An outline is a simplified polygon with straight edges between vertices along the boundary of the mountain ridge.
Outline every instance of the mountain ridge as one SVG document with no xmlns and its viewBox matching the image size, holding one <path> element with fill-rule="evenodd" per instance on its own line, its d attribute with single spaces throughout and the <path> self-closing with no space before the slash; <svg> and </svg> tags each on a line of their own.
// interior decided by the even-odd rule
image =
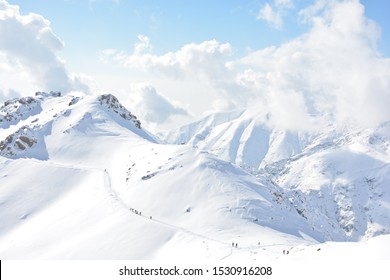
<svg viewBox="0 0 390 280">
<path fill-rule="evenodd" d="M 183 128 L 173 144 L 167 144 L 174 139 L 175 132 L 160 140 L 142 128 L 139 120 L 112 95 L 87 96 L 80 93 L 63 95 L 55 91 L 6 102 L 0 111 L 1 124 L 0 133 L 0 221 L 5 221 L 0 227 L 0 256 L 4 258 L 95 259 L 183 259 L 234 259 L 239 256 L 247 259 L 278 258 L 283 250 L 299 251 L 331 241 L 356 241 L 390 233 L 388 204 L 390 199 L 387 185 L 389 181 L 389 124 L 384 124 L 376 130 L 346 134 L 341 133 L 298 136 L 273 130 L 263 124 L 264 114 L 253 118 L 245 111 L 223 112 Z M 265 147 L 273 149 L 272 153 L 260 145 L 264 139 L 273 142 Z M 303 142 L 297 143 L 299 136 Z"/>
<path fill-rule="evenodd" d="M 236 164 L 256 176 L 263 176 L 282 189 L 283 199 L 295 205 L 296 211 L 317 226 L 321 220 L 322 228 L 328 224 L 326 231 L 339 231 L 339 233 L 329 235 L 329 240 L 358 240 L 366 235 L 373 236 L 383 233 L 389 234 L 389 224 L 382 217 L 390 218 L 390 213 L 386 207 L 373 211 L 382 213 L 374 218 L 365 212 L 376 207 L 368 199 L 362 198 L 361 193 L 376 199 L 378 204 L 387 204 L 390 198 L 387 185 L 389 178 L 385 175 L 390 173 L 390 127 L 389 122 L 382 123 L 373 129 L 354 127 L 335 127 L 329 120 L 321 123 L 330 123 L 320 130 L 312 132 L 301 132 L 276 129 L 267 123 L 265 113 L 253 113 L 253 109 L 245 111 L 236 111 L 234 116 L 221 121 L 212 122 L 216 118 L 212 115 L 159 136 L 168 143 L 178 143 L 184 140 L 183 134 L 187 133 L 186 143 L 208 151 L 220 158 Z M 318 212 L 317 205 L 328 214 L 319 219 L 313 212 Z M 324 193 L 331 193 L 325 200 Z M 359 202 L 352 197 L 361 197 Z M 333 203 L 325 203 L 326 199 Z M 330 223 L 323 222 L 330 219 Z M 381 223 L 376 223 L 376 218 Z"/>
</svg>

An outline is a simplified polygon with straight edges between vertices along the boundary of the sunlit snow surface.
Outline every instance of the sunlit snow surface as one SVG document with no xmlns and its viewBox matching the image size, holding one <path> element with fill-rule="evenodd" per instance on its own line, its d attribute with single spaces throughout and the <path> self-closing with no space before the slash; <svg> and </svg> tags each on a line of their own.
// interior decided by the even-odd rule
<svg viewBox="0 0 390 280">
<path fill-rule="evenodd" d="M 247 111 L 222 113 L 216 114 L 165 135 L 163 140 L 159 140 L 139 126 L 139 121 L 112 96 L 85 96 L 79 93 L 69 95 L 41 94 L 24 104 L 16 100 L 0 110 L 0 247 L 0 259 L 179 259 L 216 260 L 331 258 L 352 255 L 356 258 L 390 258 L 390 210 L 389 123 L 373 130 L 340 130 L 329 126 L 327 130 L 315 134 L 273 130 L 267 126 L 264 117 Z"/>
</svg>

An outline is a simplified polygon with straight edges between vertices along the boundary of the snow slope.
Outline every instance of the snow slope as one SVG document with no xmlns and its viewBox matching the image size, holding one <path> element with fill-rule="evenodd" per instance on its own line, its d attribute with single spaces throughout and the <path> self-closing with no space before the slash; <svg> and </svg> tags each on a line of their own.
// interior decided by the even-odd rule
<svg viewBox="0 0 390 280">
<path fill-rule="evenodd" d="M 386 188 L 389 181 L 387 159 L 388 127 L 384 126 L 375 132 L 375 151 L 362 151 L 363 147 L 350 144 L 345 155 L 338 151 L 336 156 L 326 149 L 316 150 L 314 143 L 317 138 L 303 137 L 298 149 L 274 150 L 277 156 L 271 157 L 268 150 L 261 145 L 266 140 L 266 127 L 258 127 L 259 120 L 252 122 L 246 117 L 246 124 L 250 132 L 246 133 L 240 118 L 249 116 L 244 112 L 220 113 L 183 129 L 178 143 L 193 141 L 191 145 L 162 144 L 142 127 L 141 123 L 113 95 L 86 96 L 78 92 L 61 96 L 61 93 L 38 93 L 35 97 L 11 100 L 0 108 L 0 210 L 0 258 L 5 259 L 201 259 L 244 259 L 281 258 L 283 250 L 290 250 L 298 258 L 311 257 L 312 246 L 338 247 L 338 243 L 321 243 L 328 240 L 353 240 L 388 233 L 388 194 Z M 315 170 L 316 161 L 326 159 L 330 170 L 343 170 L 350 180 L 338 185 L 338 180 L 329 183 L 304 185 L 311 180 L 310 170 Z M 253 156 L 259 151 L 273 160 L 259 169 L 263 161 Z M 373 176 L 362 182 L 359 169 L 369 169 Z M 371 158 L 372 163 L 363 156 L 352 157 L 352 148 Z M 242 167 L 233 155 L 242 155 L 241 160 L 252 159 Z M 356 210 L 362 203 L 368 210 L 358 215 Z M 349 189 L 366 187 L 368 192 L 359 193 Z M 346 229 L 353 213 L 353 227 L 349 233 Z M 194 139 L 196 131 L 201 131 L 205 137 Z M 241 143 L 248 148 L 235 149 L 234 143 Z M 377 164 L 380 158 L 384 164 L 372 169 L 370 164 Z M 295 175 L 308 171 L 302 181 Z M 223 138 L 219 149 L 210 148 Z M 325 211 L 337 210 L 334 218 Z M 363 139 L 373 134 L 368 133 L 357 136 Z M 287 146 L 290 138 L 281 137 Z M 338 186 L 344 193 L 333 191 Z M 302 164 L 309 159 L 313 165 Z M 227 135 L 231 127 L 234 135 Z M 388 238 L 384 238 L 380 242 L 388 243 Z M 275 135 L 275 142 L 280 141 Z"/>
<path fill-rule="evenodd" d="M 209 116 L 196 122 L 161 135 L 167 143 L 185 143 L 212 153 L 221 159 L 234 163 L 256 176 L 266 178 L 281 188 L 278 199 L 292 205 L 301 216 L 308 220 L 315 230 L 324 234 L 326 240 L 342 241 L 347 240 L 354 241 L 382 234 L 390 234 L 390 194 L 389 190 L 390 174 L 390 122 L 384 123 L 373 129 L 364 129 L 352 126 L 341 128 L 330 124 L 314 132 L 300 132 L 274 129 L 267 121 L 267 115 L 251 109 L 242 112 L 236 112 L 221 120 L 221 113 Z"/>
</svg>

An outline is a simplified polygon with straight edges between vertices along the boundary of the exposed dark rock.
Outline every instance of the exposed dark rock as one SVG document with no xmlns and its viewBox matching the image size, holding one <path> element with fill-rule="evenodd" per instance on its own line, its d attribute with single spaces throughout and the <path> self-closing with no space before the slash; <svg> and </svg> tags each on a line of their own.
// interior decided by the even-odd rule
<svg viewBox="0 0 390 280">
<path fill-rule="evenodd" d="M 34 135 L 34 133 L 29 127 L 23 126 L 18 130 L 14 133 L 9 135 L 2 141 L 0 141 L 0 155 L 7 157 L 12 157 L 21 153 L 25 152 L 29 148 L 31 148 L 38 142 Z"/>
<path fill-rule="evenodd" d="M 76 104 L 80 99 L 80 97 L 73 97 L 71 101 L 70 101 L 68 105 L 70 106 Z"/>
<path fill-rule="evenodd" d="M 60 91 L 50 91 L 49 93 L 45 92 L 36 92 L 35 95 L 37 97 L 61 97 L 62 95 Z"/>
<path fill-rule="evenodd" d="M 25 150 L 26 148 L 24 145 L 17 140 L 16 142 L 15 142 L 19 149 L 21 150 Z"/>
<path fill-rule="evenodd" d="M 19 139 L 25 143 L 30 147 L 32 147 L 34 143 L 34 141 L 27 137 L 23 135 L 19 136 Z"/>
<path fill-rule="evenodd" d="M 16 98 L 5 101 L 3 106 L 0 107 L 0 123 L 3 129 L 9 127 L 9 126 L 27 118 L 31 115 L 31 111 L 36 111 L 32 113 L 36 113 L 41 111 L 40 105 L 40 101 L 32 97 L 24 97 L 20 98 Z"/>
<path fill-rule="evenodd" d="M 100 104 L 110 109 L 122 118 L 126 120 L 131 120 L 137 128 L 141 129 L 141 122 L 137 119 L 138 118 L 134 115 L 123 106 L 116 97 L 111 94 L 105 94 L 98 97 L 98 102 L 99 100 Z"/>
</svg>

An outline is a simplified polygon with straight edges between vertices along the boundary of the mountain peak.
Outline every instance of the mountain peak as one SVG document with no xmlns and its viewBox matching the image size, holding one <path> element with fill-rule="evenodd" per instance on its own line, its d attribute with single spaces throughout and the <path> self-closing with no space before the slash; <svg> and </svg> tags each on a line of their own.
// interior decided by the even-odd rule
<svg viewBox="0 0 390 280">
<path fill-rule="evenodd" d="M 0 107 L 0 128 L 6 129 L 15 124 L 29 117 L 30 115 L 38 113 L 42 110 L 40 105 L 40 101 L 32 97 L 23 97 L 21 98 L 16 98 L 5 101 L 3 106 Z"/>
<path fill-rule="evenodd" d="M 131 120 L 137 128 L 141 129 L 141 122 L 137 119 L 138 118 L 134 115 L 124 107 L 114 95 L 110 94 L 104 94 L 99 96 L 98 96 L 97 100 L 99 101 L 102 106 L 112 111 L 117 114 L 122 118 L 125 120 Z"/>
<path fill-rule="evenodd" d="M 71 93 L 64 95 L 60 92 L 54 91 L 49 92 L 36 92 L 34 97 L 29 97 L 15 98 L 7 101 L 0 108 L 0 155 L 9 158 L 31 157 L 43 159 L 48 157 L 49 153 L 46 143 L 47 138 L 51 138 L 56 137 L 60 143 L 63 135 L 78 131 L 85 133 L 87 132 L 86 136 L 92 137 L 123 133 L 130 137 L 134 134 L 149 141 L 155 142 L 154 138 L 141 128 L 141 122 L 129 110 L 124 107 L 114 95 L 110 94 L 104 94 L 96 96 L 86 95 L 78 93 Z"/>
<path fill-rule="evenodd" d="M 8 100 L 0 110 L 0 254 L 5 257 L 110 258 L 165 258 L 185 251 L 189 257 L 195 255 L 221 259 L 242 256 L 271 256 L 278 258 L 283 250 L 299 251 L 307 245 L 327 241 L 356 241 L 390 233 L 389 216 L 390 193 L 388 189 L 390 178 L 390 123 L 385 123 L 375 130 L 348 128 L 338 130 L 332 125 L 318 132 L 297 132 L 277 129 L 267 126 L 267 118 L 262 112 L 235 111 L 216 114 L 167 134 L 165 141 L 182 145 L 158 144 L 154 137 L 142 128 L 138 119 L 111 94 L 96 95 L 49 93 L 40 92 L 34 96 Z M 57 242 L 59 238 L 69 240 L 70 248 Z M 30 250 L 36 244 L 45 244 L 36 250 Z M 238 250 L 232 250 L 232 243 L 238 244 Z"/>
</svg>

